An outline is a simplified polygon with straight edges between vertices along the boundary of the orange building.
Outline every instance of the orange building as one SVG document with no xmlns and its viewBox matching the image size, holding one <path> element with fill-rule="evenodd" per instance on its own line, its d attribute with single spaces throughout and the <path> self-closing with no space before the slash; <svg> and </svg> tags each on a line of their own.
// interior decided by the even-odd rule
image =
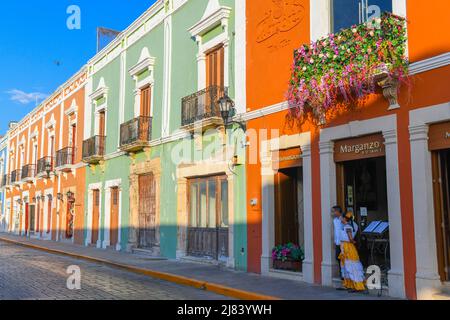
<svg viewBox="0 0 450 320">
<path fill-rule="evenodd" d="M 62 86 L 58 90 L 14 127 L 9 133 L 9 160 L 8 176 L 6 187 L 5 211 L 9 218 L 8 231 L 18 234 L 40 239 L 73 242 L 79 244 L 83 244 L 84 211 L 85 167 L 81 160 L 81 146 L 83 138 L 85 91 L 86 73 L 83 69 Z"/>
<path fill-rule="evenodd" d="M 248 182 L 248 271 L 331 286 L 339 281 L 330 209 L 336 205 L 353 212 L 360 230 L 357 237 L 358 247 L 364 267 L 375 265 L 381 268 L 381 281 L 390 296 L 414 299 L 437 296 L 450 281 L 450 198 L 449 194 L 450 106 L 450 36 L 441 30 L 450 30 L 450 20 L 445 16 L 450 7 L 449 1 L 392 0 L 355 1 L 305 0 L 248 0 L 247 5 L 247 112 L 244 116 L 250 132 L 257 132 L 250 139 L 247 170 Z M 357 41 L 365 42 L 358 26 L 381 21 L 383 11 L 391 12 L 395 22 L 406 18 L 405 49 L 399 49 L 403 28 L 397 26 L 368 33 L 367 37 L 380 35 L 379 42 L 374 43 L 380 54 L 394 59 L 397 52 L 402 52 L 410 60 L 398 89 L 397 78 L 380 72 L 380 78 L 370 76 L 364 85 L 370 88 L 366 94 L 360 95 L 366 88 L 352 88 L 350 79 L 363 77 L 353 70 L 340 74 L 347 86 L 331 97 L 323 98 L 313 95 L 321 88 L 299 94 L 295 99 L 300 100 L 310 94 L 302 113 L 288 99 L 289 88 L 299 84 L 303 76 L 307 84 L 317 73 L 308 73 L 308 61 L 320 72 L 335 72 L 330 66 L 343 49 L 350 54 L 362 49 Z M 301 245 L 305 252 L 301 273 L 276 270 L 272 262 L 272 248 L 291 242 Z M 298 49 L 306 44 L 331 46 L 337 37 L 353 33 L 360 40 L 347 42 L 336 48 L 336 56 L 316 54 L 322 62 L 301 59 L 309 54 Z M 357 92 L 359 98 L 344 104 L 343 94 Z M 388 38 L 391 50 L 380 50 Z M 364 47 L 366 61 L 374 52 Z M 294 68 L 297 82 L 291 82 Z"/>
</svg>

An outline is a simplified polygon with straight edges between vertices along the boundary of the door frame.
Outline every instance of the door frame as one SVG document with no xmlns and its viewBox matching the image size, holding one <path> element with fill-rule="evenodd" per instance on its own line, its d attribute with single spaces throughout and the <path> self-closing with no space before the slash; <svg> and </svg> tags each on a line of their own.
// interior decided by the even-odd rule
<svg viewBox="0 0 450 320">
<path fill-rule="evenodd" d="M 432 157 L 429 148 L 429 128 L 432 124 L 450 120 L 450 102 L 431 106 L 410 111 L 409 116 L 410 121 L 409 126 L 411 149 L 411 172 L 414 172 L 412 179 L 415 232 L 416 260 L 416 277 L 417 299 L 432 299 L 434 294 L 440 291 L 442 284 L 438 271 L 436 228 L 434 216 L 434 201 L 432 175 Z"/>
<path fill-rule="evenodd" d="M 445 244 L 444 233 L 442 229 L 442 225 L 443 221 L 442 212 L 444 204 L 443 184 L 442 177 L 443 173 L 442 162 L 442 150 L 432 151 L 432 169 L 433 183 L 434 205 L 435 217 L 436 235 L 436 239 L 438 267 L 438 273 L 442 282 L 449 282 L 450 279 L 446 279 L 445 268 L 447 263 L 449 263 L 445 261 Z"/>
<path fill-rule="evenodd" d="M 85 246 L 88 246 L 92 244 L 92 233 L 93 211 L 93 196 L 94 190 L 100 190 L 100 195 L 99 218 L 99 236 L 100 232 L 101 228 L 100 229 L 101 224 L 100 224 L 102 216 L 102 200 L 101 202 L 102 194 L 102 183 L 100 182 L 98 183 L 94 183 L 89 185 L 88 190 L 88 199 L 87 206 L 88 204 L 87 212 L 86 235 L 85 242 Z M 99 248 L 101 247 L 101 244 L 99 240 L 95 245 Z M 99 237 L 100 240 L 100 236 Z"/>
<path fill-rule="evenodd" d="M 147 161 L 133 164 L 130 168 L 130 229 L 126 251 L 130 252 L 134 249 L 138 248 L 139 242 L 138 244 L 139 220 L 139 176 L 152 173 L 154 177 L 156 186 L 155 193 L 156 204 L 155 213 L 155 229 L 156 243 L 152 250 L 155 255 L 157 255 L 160 248 L 161 239 L 160 230 L 160 224 L 161 182 L 161 163 L 160 158 L 150 159 L 150 149 L 147 147 L 144 151 L 146 155 Z"/>
<path fill-rule="evenodd" d="M 274 161 L 276 161 L 281 151 L 300 147 L 302 160 L 303 186 L 303 217 L 304 221 L 303 225 L 304 249 L 305 258 L 302 267 L 302 273 L 296 276 L 296 280 L 302 280 L 308 283 L 314 283 L 314 247 L 313 240 L 312 195 L 311 148 L 311 132 L 306 132 L 300 134 L 286 135 L 261 142 L 261 191 L 262 197 L 261 201 L 262 211 L 262 244 L 261 271 L 263 275 L 274 276 L 278 275 L 272 271 L 272 250 L 275 245 L 275 180 L 276 168 L 274 168 Z M 257 209 L 259 205 L 254 208 Z"/>
<path fill-rule="evenodd" d="M 230 268 L 235 268 L 234 237 L 233 238 L 234 231 L 234 183 L 235 175 L 230 170 L 228 163 L 220 161 L 215 162 L 207 161 L 198 161 L 200 162 L 179 165 L 177 169 L 177 179 L 178 191 L 177 195 L 178 203 L 177 215 L 178 219 L 177 223 L 178 227 L 177 252 L 176 253 L 177 259 L 182 259 L 188 256 L 187 250 L 188 240 L 189 211 L 188 208 L 188 180 L 193 177 L 221 175 L 226 175 L 228 181 L 229 215 L 229 233 L 228 240 L 229 256 L 226 262 L 226 266 Z"/>
<path fill-rule="evenodd" d="M 321 129 L 319 146 L 320 152 L 320 170 L 322 225 L 322 257 L 321 272 L 323 285 L 332 286 L 334 279 L 338 276 L 338 272 L 332 228 L 333 224 L 330 209 L 337 204 L 336 164 L 334 158 L 335 152 L 334 147 L 335 141 L 352 138 L 360 137 L 381 132 L 385 141 L 386 171 L 388 194 L 388 211 L 390 227 L 391 268 L 388 273 L 389 295 L 393 297 L 406 298 L 405 289 L 404 266 L 403 234 L 401 213 L 400 194 L 400 181 L 398 159 L 397 124 L 397 115 L 389 115 L 370 119 L 350 122 L 347 124 Z"/>
<path fill-rule="evenodd" d="M 190 178 L 187 182 L 187 195 L 188 225 L 188 231 L 187 248 L 189 249 L 189 230 L 194 228 L 199 229 L 215 229 L 216 237 L 216 245 L 215 252 L 216 256 L 212 258 L 216 261 L 220 261 L 220 251 L 218 247 L 220 240 L 221 229 L 225 229 L 220 227 L 221 218 L 220 217 L 222 208 L 219 205 L 219 195 L 222 190 L 221 187 L 222 187 L 221 183 L 224 181 L 228 181 L 226 174 L 219 174 L 217 175 L 211 175 L 199 177 Z M 212 180 L 214 180 L 216 184 L 215 197 L 215 205 L 216 213 L 215 217 L 216 225 L 214 228 L 208 228 L 194 227 L 190 226 L 191 215 L 192 213 L 190 209 L 191 207 L 190 197 L 191 195 L 191 185 L 195 183 L 204 182 L 208 182 Z M 209 184 L 207 184 L 206 188 L 207 198 L 209 200 Z M 206 216 L 209 220 L 210 217 L 209 212 L 209 207 L 207 204 L 207 211 Z M 187 251 L 188 256 L 193 254 L 187 250 Z M 196 216 L 198 219 L 198 212 L 196 212 Z M 197 199 L 197 203 L 199 203 L 199 199 Z M 198 193 L 198 197 L 201 195 Z M 229 229 L 229 225 L 228 227 L 226 229 Z"/>
</svg>

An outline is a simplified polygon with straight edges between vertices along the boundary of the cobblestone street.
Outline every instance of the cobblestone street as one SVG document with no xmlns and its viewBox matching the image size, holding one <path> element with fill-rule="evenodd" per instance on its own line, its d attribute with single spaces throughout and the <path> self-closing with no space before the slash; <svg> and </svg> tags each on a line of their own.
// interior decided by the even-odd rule
<svg viewBox="0 0 450 320">
<path fill-rule="evenodd" d="M 9 300 L 15 299 L 26 300 L 126 300 L 130 299 L 137 300 L 200 300 L 225 299 L 225 297 L 195 289 L 147 277 L 97 264 L 42 252 L 6 243 L 0 241 L 0 300 Z M 81 270 L 81 290 L 68 290 L 67 285 L 67 280 L 69 276 L 66 272 L 68 267 L 74 265 L 79 266 Z"/>
</svg>

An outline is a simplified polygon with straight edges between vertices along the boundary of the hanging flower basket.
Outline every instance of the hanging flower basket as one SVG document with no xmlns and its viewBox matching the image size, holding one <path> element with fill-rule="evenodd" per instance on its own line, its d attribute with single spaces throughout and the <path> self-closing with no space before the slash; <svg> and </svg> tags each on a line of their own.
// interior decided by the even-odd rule
<svg viewBox="0 0 450 320">
<path fill-rule="evenodd" d="M 294 52 L 294 61 L 287 96 L 290 107 L 290 116 L 294 118 L 300 118 L 310 114 L 313 119 L 320 119 L 326 113 L 334 108 L 341 107 L 347 108 L 368 94 L 375 93 L 377 84 L 376 78 L 382 73 L 387 77 L 401 82 L 407 78 L 409 64 L 406 58 L 406 19 L 385 12 L 382 17 L 360 25 L 354 26 L 339 33 L 330 35 L 325 38 L 304 46 Z"/>
</svg>

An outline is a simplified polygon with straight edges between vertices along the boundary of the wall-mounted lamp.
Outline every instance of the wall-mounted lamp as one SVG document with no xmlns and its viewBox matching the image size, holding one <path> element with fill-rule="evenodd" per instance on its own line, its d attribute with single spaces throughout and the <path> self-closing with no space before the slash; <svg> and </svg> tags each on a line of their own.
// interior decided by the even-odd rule
<svg viewBox="0 0 450 320">
<path fill-rule="evenodd" d="M 53 195 L 49 194 L 47 196 L 48 200 L 52 201 L 53 199 Z"/>
<path fill-rule="evenodd" d="M 35 197 L 32 198 L 33 203 L 35 203 L 37 198 Z"/>
<path fill-rule="evenodd" d="M 74 195 L 75 197 L 74 193 L 69 190 L 66 194 L 66 196 L 69 202 L 70 201 L 74 201 Z"/>
<path fill-rule="evenodd" d="M 51 178 L 50 177 L 50 173 L 52 172 L 52 163 L 47 161 L 45 164 L 45 170 L 47 175 L 47 179 Z"/>
<path fill-rule="evenodd" d="M 219 109 L 225 126 L 227 126 L 233 124 L 238 124 L 243 131 L 245 132 L 245 127 L 243 123 L 235 120 L 233 120 L 233 118 L 236 114 L 235 104 L 233 100 L 228 96 L 228 93 L 226 89 L 224 93 L 224 94 L 218 101 Z"/>
<path fill-rule="evenodd" d="M 57 198 L 59 201 L 63 201 L 64 197 L 62 193 L 57 193 Z"/>
<path fill-rule="evenodd" d="M 24 204 L 23 203 L 23 200 L 21 199 L 17 199 L 17 203 L 20 205 Z"/>
</svg>

